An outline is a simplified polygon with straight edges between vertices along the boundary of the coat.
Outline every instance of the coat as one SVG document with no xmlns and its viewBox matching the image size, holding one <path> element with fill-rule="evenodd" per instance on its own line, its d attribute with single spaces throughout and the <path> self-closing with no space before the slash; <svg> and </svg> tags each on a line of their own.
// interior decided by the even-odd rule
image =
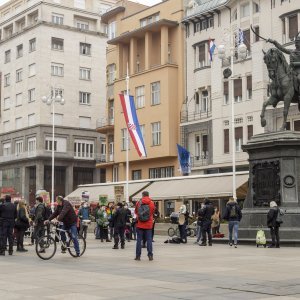
<svg viewBox="0 0 300 300">
<path fill-rule="evenodd" d="M 280 224 L 276 222 L 277 216 L 279 212 L 279 211 L 278 207 L 273 207 L 272 209 L 271 207 L 267 215 L 267 225 L 269 228 L 272 227 L 280 227 Z"/>
<path fill-rule="evenodd" d="M 224 211 L 223 219 L 229 221 L 241 221 L 242 217 L 242 213 L 240 208 L 238 204 L 235 202 L 228 202 L 226 206 L 225 213 Z M 234 217 L 230 216 L 231 211 L 234 206 L 236 210 L 236 216 Z"/>
<path fill-rule="evenodd" d="M 50 221 L 57 217 L 57 218 L 59 222 L 63 222 L 65 226 L 67 229 L 74 225 L 76 226 L 77 221 L 77 217 L 73 207 L 69 201 L 65 200 L 63 200 L 62 203 L 62 205 L 58 205 L 55 210 L 53 214 L 50 216 L 49 221 Z"/>
<path fill-rule="evenodd" d="M 26 215 L 25 208 L 22 207 L 21 209 L 20 207 L 17 213 L 17 220 L 15 226 L 20 230 L 27 230 L 25 229 L 29 228 L 29 220 Z"/>
<path fill-rule="evenodd" d="M 126 209 L 122 207 L 123 208 L 117 208 L 114 213 L 113 216 L 113 225 L 115 228 L 120 227 L 125 227 L 126 225 L 127 214 L 127 210 Z"/>
<path fill-rule="evenodd" d="M 139 200 L 136 204 L 135 211 L 135 213 L 137 217 L 137 223 L 136 227 L 138 228 L 145 229 L 152 229 L 153 227 L 153 217 L 155 209 L 155 205 L 153 201 L 148 197 L 143 197 L 141 201 L 142 201 L 143 204 L 145 204 L 149 205 L 150 213 L 150 217 L 148 221 L 144 222 L 143 222 L 139 220 L 138 211 L 139 206 L 141 205 Z"/>
</svg>

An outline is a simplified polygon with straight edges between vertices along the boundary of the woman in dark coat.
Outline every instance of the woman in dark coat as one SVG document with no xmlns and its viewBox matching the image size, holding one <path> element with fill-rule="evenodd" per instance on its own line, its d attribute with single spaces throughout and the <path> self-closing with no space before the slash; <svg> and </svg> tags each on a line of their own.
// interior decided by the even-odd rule
<svg viewBox="0 0 300 300">
<path fill-rule="evenodd" d="M 24 249 L 24 244 L 23 246 L 24 239 L 24 235 L 29 226 L 29 218 L 27 210 L 24 201 L 20 201 L 18 205 L 17 214 L 17 220 L 15 224 L 15 226 L 17 229 L 16 240 L 17 238 L 17 251 L 22 252 L 26 252 L 29 250 Z"/>
<path fill-rule="evenodd" d="M 280 246 L 279 230 L 280 224 L 277 222 L 276 221 L 279 210 L 275 201 L 271 201 L 270 204 L 270 209 L 267 215 L 267 225 L 270 229 L 270 232 L 272 240 L 272 244 L 267 247 L 269 248 L 279 248 Z"/>
</svg>

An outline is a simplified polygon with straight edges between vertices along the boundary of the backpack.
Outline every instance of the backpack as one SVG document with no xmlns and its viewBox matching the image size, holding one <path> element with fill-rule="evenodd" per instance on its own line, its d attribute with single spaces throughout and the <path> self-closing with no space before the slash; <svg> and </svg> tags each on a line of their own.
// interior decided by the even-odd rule
<svg viewBox="0 0 300 300">
<path fill-rule="evenodd" d="M 278 214 L 277 212 L 276 222 L 277 224 L 281 224 L 283 223 L 283 219 L 282 218 L 284 215 L 284 211 L 282 209 L 278 208 Z"/>
<path fill-rule="evenodd" d="M 236 205 L 233 205 L 231 208 L 229 216 L 231 218 L 235 218 L 239 215 L 237 213 L 237 209 Z"/>
<path fill-rule="evenodd" d="M 138 213 L 138 220 L 142 222 L 146 222 L 150 220 L 150 208 L 148 204 L 143 204 L 142 201 L 139 202 L 140 204 L 138 208 L 137 215 Z"/>
</svg>

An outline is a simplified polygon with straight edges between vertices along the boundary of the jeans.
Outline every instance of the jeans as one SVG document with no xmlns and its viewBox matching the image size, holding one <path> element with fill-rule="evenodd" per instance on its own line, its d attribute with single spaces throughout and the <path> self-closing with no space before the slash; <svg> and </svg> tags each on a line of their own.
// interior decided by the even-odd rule
<svg viewBox="0 0 300 300">
<path fill-rule="evenodd" d="M 100 227 L 97 223 L 96 228 L 96 233 L 95 237 L 96 239 L 100 239 Z"/>
<path fill-rule="evenodd" d="M 141 252 L 142 242 L 144 238 L 146 240 L 148 256 L 153 256 L 152 239 L 152 229 L 148 229 L 136 228 L 137 233 L 136 252 L 136 257 L 140 257 L 141 256 Z"/>
<path fill-rule="evenodd" d="M 114 227 L 114 246 L 117 247 L 118 247 L 119 240 L 121 240 L 121 246 L 124 247 L 125 243 L 125 239 L 124 235 L 125 231 L 125 227 L 123 226 L 116 226 L 118 227 Z"/>
<path fill-rule="evenodd" d="M 182 241 L 186 243 L 187 241 L 186 228 L 186 224 L 182 224 L 184 225 L 178 225 L 179 230 L 180 234 L 180 237 Z"/>
<path fill-rule="evenodd" d="M 101 240 L 105 239 L 108 240 L 108 228 L 103 226 L 99 226 L 100 230 L 100 238 Z"/>
<path fill-rule="evenodd" d="M 237 244 L 238 238 L 239 221 L 230 221 L 228 222 L 229 236 L 229 243 L 232 243 L 232 238 L 233 230 L 234 228 L 234 244 Z"/>
<path fill-rule="evenodd" d="M 63 230 L 67 230 L 70 234 L 70 236 L 73 241 L 75 250 L 77 254 L 80 254 L 79 242 L 78 241 L 78 236 L 76 222 L 69 227 L 66 227 L 64 224 L 62 227 Z M 63 242 L 66 242 L 66 237 L 65 233 L 61 232 L 61 237 Z"/>
<path fill-rule="evenodd" d="M 279 246 L 280 242 L 279 233 L 279 227 L 277 226 L 273 227 L 270 227 L 270 232 L 272 240 L 272 246 Z"/>
<path fill-rule="evenodd" d="M 207 240 L 208 237 L 208 241 L 210 245 L 212 244 L 212 240 L 211 227 L 211 222 L 209 221 L 204 221 L 202 227 L 201 231 L 202 239 L 202 244 L 206 244 Z"/>
<path fill-rule="evenodd" d="M 21 228 L 23 229 L 17 229 L 16 235 L 17 243 L 17 249 L 23 249 L 24 247 L 23 245 L 25 232 L 25 228 Z"/>
<path fill-rule="evenodd" d="M 80 227 L 80 233 L 79 234 L 86 239 L 87 235 L 87 231 L 88 227 L 89 226 L 81 224 Z"/>
<path fill-rule="evenodd" d="M 6 247 L 7 239 L 9 243 L 9 252 L 12 252 L 13 250 L 13 246 L 14 240 L 13 236 L 14 220 L 5 220 L 5 218 L 2 222 L 1 230 L 0 243 L 0 252 L 4 252 Z"/>
<path fill-rule="evenodd" d="M 197 243 L 199 243 L 201 238 L 201 226 L 199 225 L 197 225 L 196 234 L 197 239 Z"/>
</svg>

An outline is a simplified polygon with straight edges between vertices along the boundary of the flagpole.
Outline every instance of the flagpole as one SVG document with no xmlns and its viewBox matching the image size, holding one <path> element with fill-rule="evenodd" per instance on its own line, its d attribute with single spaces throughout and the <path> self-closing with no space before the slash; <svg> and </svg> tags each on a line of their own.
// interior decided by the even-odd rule
<svg viewBox="0 0 300 300">
<path fill-rule="evenodd" d="M 125 199 L 126 203 L 129 203 L 129 133 L 128 126 L 126 126 L 126 182 Z M 129 76 L 128 63 L 127 61 L 127 66 L 126 83 L 126 93 L 128 97 L 129 95 Z"/>
</svg>

